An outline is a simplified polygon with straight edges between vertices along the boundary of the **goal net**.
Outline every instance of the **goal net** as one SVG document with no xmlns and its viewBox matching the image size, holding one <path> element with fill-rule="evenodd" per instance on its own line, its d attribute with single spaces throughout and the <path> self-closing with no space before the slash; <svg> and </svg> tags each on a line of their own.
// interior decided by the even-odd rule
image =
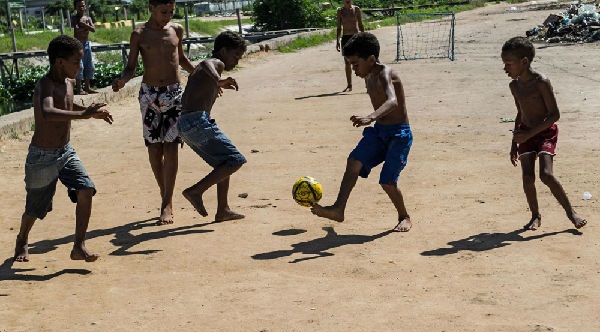
<svg viewBox="0 0 600 332">
<path fill-rule="evenodd" d="M 454 59 L 454 32 L 455 20 L 453 11 L 443 13 L 397 13 L 397 48 L 396 61 L 405 60 L 436 58 L 448 58 L 453 61 Z"/>
</svg>

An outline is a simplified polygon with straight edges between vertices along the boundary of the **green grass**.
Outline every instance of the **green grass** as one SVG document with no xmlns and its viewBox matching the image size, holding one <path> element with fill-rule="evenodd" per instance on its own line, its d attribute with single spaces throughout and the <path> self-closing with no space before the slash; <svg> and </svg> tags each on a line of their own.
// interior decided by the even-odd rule
<svg viewBox="0 0 600 332">
<path fill-rule="evenodd" d="M 59 34 L 58 32 L 46 31 L 36 34 L 29 35 L 19 31 L 15 31 L 15 36 L 17 51 L 21 51 L 46 50 L 48 45 L 51 40 Z M 2 37 L 0 37 L 0 53 L 8 53 L 13 52 L 12 42 L 11 38 L 9 34 L 6 34 Z"/>
<path fill-rule="evenodd" d="M 336 31 L 332 30 L 329 34 L 319 34 L 313 35 L 306 37 L 301 37 L 297 38 L 287 45 L 278 47 L 278 50 L 283 53 L 287 53 L 296 51 L 301 49 L 315 46 L 335 40 L 336 36 Z"/>
</svg>

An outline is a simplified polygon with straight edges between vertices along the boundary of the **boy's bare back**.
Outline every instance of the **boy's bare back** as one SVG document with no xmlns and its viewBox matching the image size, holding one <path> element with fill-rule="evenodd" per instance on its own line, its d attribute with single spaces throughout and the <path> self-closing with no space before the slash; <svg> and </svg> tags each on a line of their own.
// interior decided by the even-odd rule
<svg viewBox="0 0 600 332">
<path fill-rule="evenodd" d="M 147 23 L 135 29 L 131 36 L 130 52 L 133 54 L 141 53 L 144 69 L 143 82 L 151 86 L 166 86 L 172 84 L 181 82 L 181 78 L 179 72 L 179 61 L 181 49 L 181 42 L 183 38 L 183 29 L 181 25 L 174 23 L 167 23 L 164 27 L 159 29 L 155 28 L 150 23 Z M 137 56 L 130 56 L 128 66 L 129 67 L 133 66 L 133 71 L 137 62 Z"/>
<path fill-rule="evenodd" d="M 395 94 L 397 105 L 383 116 L 378 118 L 377 122 L 383 125 L 402 124 L 409 123 L 405 101 L 405 97 L 402 84 L 398 75 L 388 66 L 384 64 L 377 64 L 375 71 L 365 78 L 367 91 L 374 109 L 377 110 L 387 101 L 390 94 Z"/>
<path fill-rule="evenodd" d="M 194 71 L 188 78 L 187 86 L 182 98 L 182 104 L 183 114 L 187 111 L 201 111 L 210 112 L 215 101 L 221 91 L 219 84 L 220 77 L 225 68 L 224 64 L 221 60 L 214 58 L 204 60 L 197 65 Z"/>
</svg>

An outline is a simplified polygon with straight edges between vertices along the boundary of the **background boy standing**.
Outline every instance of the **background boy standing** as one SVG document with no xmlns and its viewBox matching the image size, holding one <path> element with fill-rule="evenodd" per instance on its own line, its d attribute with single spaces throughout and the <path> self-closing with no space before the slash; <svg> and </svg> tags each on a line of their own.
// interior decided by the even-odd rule
<svg viewBox="0 0 600 332">
<path fill-rule="evenodd" d="M 215 221 L 231 220 L 244 218 L 244 215 L 233 212 L 228 206 L 228 192 L 231 175 L 238 170 L 247 162 L 245 158 L 219 128 L 210 114 L 217 97 L 222 94 L 222 89 L 233 89 L 238 90 L 237 82 L 232 77 L 222 78 L 221 75 L 224 70 L 232 70 L 242 57 L 246 50 L 245 40 L 240 36 L 230 31 L 224 31 L 216 37 L 211 58 L 202 61 L 190 76 L 182 100 L 182 114 L 178 124 L 179 131 L 184 141 L 188 145 L 214 169 L 197 183 L 183 191 L 184 196 L 203 217 L 208 215 L 203 203 L 202 194 L 213 185 L 217 184 L 217 197 L 218 203 Z"/>
<path fill-rule="evenodd" d="M 89 32 L 95 32 L 95 28 L 92 19 L 84 14 L 87 8 L 85 0 L 74 0 L 74 6 L 76 10 L 76 14 L 71 17 L 71 24 L 74 30 L 74 37 L 83 44 L 84 53 L 81 63 L 81 69 L 77 75 L 76 86 L 77 93 L 80 94 L 96 93 L 97 92 L 91 89 L 90 80 L 93 79 L 94 71 L 94 67 L 91 46 L 89 40 Z M 82 90 L 82 81 L 85 81 L 85 86 Z"/>
<path fill-rule="evenodd" d="M 144 70 L 142 82 L 138 97 L 142 114 L 143 130 L 143 135 L 148 151 L 150 164 L 159 187 L 162 201 L 160 218 L 157 224 L 173 224 L 173 212 L 172 199 L 178 166 L 178 145 L 181 141 L 176 125 L 181 109 L 181 98 L 183 91 L 180 84 L 181 78 L 179 71 L 179 66 L 190 73 L 194 70 L 194 66 L 184 54 L 182 45 L 183 29 L 181 25 L 170 22 L 174 14 L 175 0 L 151 0 L 149 5 L 150 17 L 147 22 L 133 31 L 130 40 L 130 51 L 127 65 L 120 78 L 114 80 L 112 87 L 115 92 L 121 89 L 134 75 L 138 59 L 138 54 L 141 54 Z"/>
<path fill-rule="evenodd" d="M 28 236 L 34 223 L 38 218 L 42 220 L 51 209 L 58 179 L 68 188 L 68 195 L 76 205 L 76 228 L 74 245 L 70 255 L 71 259 L 92 262 L 99 257 L 89 252 L 85 246 L 85 239 L 92 207 L 92 198 L 96 191 L 94 184 L 88 175 L 79 157 L 70 143 L 71 120 L 95 118 L 102 119 L 111 124 L 113 119 L 110 113 L 102 108 L 105 104 L 93 104 L 86 108 L 74 103 L 73 80 L 80 68 L 80 62 L 83 56 L 82 44 L 74 38 L 63 35 L 53 39 L 47 49 L 50 65 L 50 71 L 36 83 L 33 99 L 34 107 L 35 129 L 29 149 L 25 166 L 25 179 L 27 195 L 25 211 L 22 216 L 20 230 L 16 240 L 14 261 L 29 262 Z"/>
<path fill-rule="evenodd" d="M 559 120 L 560 115 L 551 84 L 547 78 L 541 74 L 532 70 L 531 63 L 535 55 L 535 49 L 531 42 L 525 37 L 513 37 L 503 44 L 501 56 L 504 66 L 504 71 L 512 80 L 509 86 L 515 101 L 517 112 L 511 145 L 510 156 L 511 163 L 516 167 L 517 161 L 521 161 L 523 187 L 532 216 L 530 221 L 523 227 L 528 230 L 534 230 L 541 226 L 541 216 L 539 209 L 535 185 L 535 161 L 539 156 L 539 176 L 541 181 L 548 186 L 554 196 L 564 209 L 568 217 L 577 229 L 585 226 L 587 222 L 575 213 L 564 190 L 553 173 L 553 159 L 557 142 L 558 128 L 555 122 Z"/>
<path fill-rule="evenodd" d="M 340 222 L 344 220 L 344 213 L 349 196 L 359 176 L 367 178 L 372 168 L 383 162 L 379 183 L 394 205 L 398 214 L 398 222 L 393 231 L 409 231 L 412 225 L 409 215 L 405 207 L 402 194 L 397 184 L 400 172 L 405 167 L 413 138 L 408 119 L 403 88 L 400 78 L 387 65 L 380 63 L 378 59 L 380 48 L 377 38 L 370 33 L 360 32 L 352 37 L 343 48 L 343 55 L 351 65 L 356 75 L 365 79 L 367 91 L 375 111 L 366 116 L 354 115 L 350 118 L 354 127 L 368 126 L 363 130 L 363 137 L 347 159 L 347 165 L 336 201 L 333 205 L 324 207 L 314 203 L 311 209 L 313 214 Z M 374 127 L 369 125 L 375 121 Z"/>
<path fill-rule="evenodd" d="M 344 0 L 344 6 L 337 9 L 337 20 L 336 43 L 336 49 L 339 53 L 342 48 L 354 34 L 365 31 L 364 30 L 361 11 L 359 7 L 352 5 L 352 0 Z M 342 92 L 352 91 L 352 74 L 350 65 L 344 56 L 345 67 L 345 71 L 347 82 L 347 86 Z M 341 43 L 340 40 L 340 34 L 341 38 Z"/>
</svg>

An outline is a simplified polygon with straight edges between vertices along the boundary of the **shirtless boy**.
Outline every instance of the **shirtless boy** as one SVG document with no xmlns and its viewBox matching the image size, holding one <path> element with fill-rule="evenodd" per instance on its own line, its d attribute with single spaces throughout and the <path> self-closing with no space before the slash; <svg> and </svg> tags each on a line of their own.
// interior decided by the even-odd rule
<svg viewBox="0 0 600 332">
<path fill-rule="evenodd" d="M 149 5 L 150 17 L 147 22 L 133 31 L 130 38 L 130 51 L 127 65 L 120 78 L 114 80 L 112 87 L 114 91 L 119 91 L 134 75 L 139 53 L 141 55 L 144 68 L 144 72 L 138 98 L 140 105 L 143 127 L 143 135 L 148 151 L 150 164 L 160 190 L 161 198 L 161 214 L 157 225 L 174 223 L 172 200 L 178 166 L 178 145 L 181 141 L 178 133 L 176 124 L 181 110 L 181 98 L 183 90 L 180 84 L 181 78 L 179 71 L 179 66 L 190 73 L 194 70 L 194 66 L 184 54 L 182 45 L 183 29 L 181 25 L 169 22 L 173 17 L 175 6 L 175 0 L 151 0 Z"/>
<path fill-rule="evenodd" d="M 74 5 L 77 13 L 71 17 L 71 25 L 73 26 L 75 39 L 79 40 L 83 44 L 84 52 L 81 64 L 81 69 L 77 75 L 76 88 L 78 94 L 98 93 L 91 89 L 90 80 L 93 79 L 94 71 L 94 67 L 90 42 L 89 41 L 89 32 L 96 32 L 95 27 L 91 18 L 85 15 L 86 7 L 87 9 L 85 0 L 75 0 Z M 82 81 L 85 80 L 85 87 L 82 91 Z"/>
<path fill-rule="evenodd" d="M 214 169 L 197 183 L 183 191 L 183 195 L 202 216 L 208 215 L 202 200 L 203 193 L 215 184 L 217 185 L 217 210 L 215 216 L 215 221 L 231 220 L 244 218 L 244 215 L 232 211 L 228 204 L 228 192 L 231 175 L 238 170 L 246 161 L 245 157 L 241 154 L 228 138 L 218 127 L 215 120 L 211 118 L 211 111 L 217 97 L 222 94 L 223 89 L 239 89 L 236 80 L 231 77 L 221 78 L 224 69 L 228 71 L 233 69 L 246 51 L 245 39 L 232 32 L 226 30 L 216 37 L 211 58 L 202 61 L 189 77 L 182 100 L 182 113 L 178 123 L 178 129 L 183 140 L 190 147 Z"/>
<path fill-rule="evenodd" d="M 344 0 L 344 6 L 337 9 L 336 51 L 340 52 L 342 48 L 353 35 L 359 32 L 363 32 L 364 30 L 361 11 L 359 7 L 352 5 L 352 0 Z M 345 67 L 345 71 L 347 82 L 347 86 L 342 92 L 352 91 L 352 72 L 350 64 L 344 56 Z M 340 41 L 340 35 L 342 35 L 341 42 Z"/>
<path fill-rule="evenodd" d="M 92 209 L 92 198 L 96 192 L 95 186 L 70 142 L 71 119 L 102 119 L 111 124 L 113 119 L 110 113 L 103 108 L 105 104 L 93 104 L 86 108 L 74 103 L 73 81 L 80 68 L 80 62 L 83 56 L 82 43 L 71 37 L 63 35 L 53 39 L 47 49 L 50 65 L 49 72 L 36 83 L 33 97 L 35 128 L 25 164 L 26 202 L 25 211 L 22 216 L 20 230 L 16 240 L 14 261 L 23 262 L 29 261 L 28 238 L 31 229 L 36 219 L 43 219 L 52 208 L 52 202 L 58 179 L 67 187 L 69 197 L 76 205 L 76 225 L 74 246 L 70 254 L 70 259 L 94 262 L 99 256 L 89 252 L 85 245 L 86 234 Z"/>
<path fill-rule="evenodd" d="M 535 185 L 535 161 L 539 157 L 539 176 L 541 181 L 550 188 L 553 195 L 562 206 L 571 222 L 578 229 L 585 226 L 587 222 L 575 213 L 563 188 L 553 173 L 553 159 L 557 142 L 558 128 L 555 122 L 559 120 L 560 115 L 551 84 L 548 78 L 532 69 L 531 64 L 535 55 L 535 49 L 531 42 L 525 37 L 513 37 L 503 44 L 501 56 L 504 66 L 504 71 L 512 80 L 509 86 L 515 101 L 517 112 L 510 152 L 510 161 L 516 167 L 519 159 L 521 163 L 523 187 L 532 216 L 529 222 L 523 227 L 527 230 L 534 230 L 540 227 L 541 221 Z"/>
<path fill-rule="evenodd" d="M 352 67 L 356 75 L 365 79 L 367 92 L 370 97 L 374 112 L 367 115 L 354 115 L 349 119 L 354 127 L 369 126 L 363 129 L 363 136 L 354 150 L 350 153 L 337 198 L 333 205 L 324 207 L 315 203 L 310 209 L 315 215 L 340 222 L 344 221 L 344 213 L 349 196 L 359 176 L 367 178 L 371 169 L 383 162 L 383 166 L 379 178 L 379 183 L 397 209 L 398 222 L 392 231 L 406 232 L 410 230 L 412 225 L 409 215 L 405 207 L 402 194 L 397 184 L 401 170 L 405 167 L 413 138 L 408 119 L 403 88 L 400 78 L 390 67 L 378 61 L 380 47 L 377 38 L 370 33 L 360 32 L 353 36 L 343 47 L 343 54 Z"/>
</svg>

